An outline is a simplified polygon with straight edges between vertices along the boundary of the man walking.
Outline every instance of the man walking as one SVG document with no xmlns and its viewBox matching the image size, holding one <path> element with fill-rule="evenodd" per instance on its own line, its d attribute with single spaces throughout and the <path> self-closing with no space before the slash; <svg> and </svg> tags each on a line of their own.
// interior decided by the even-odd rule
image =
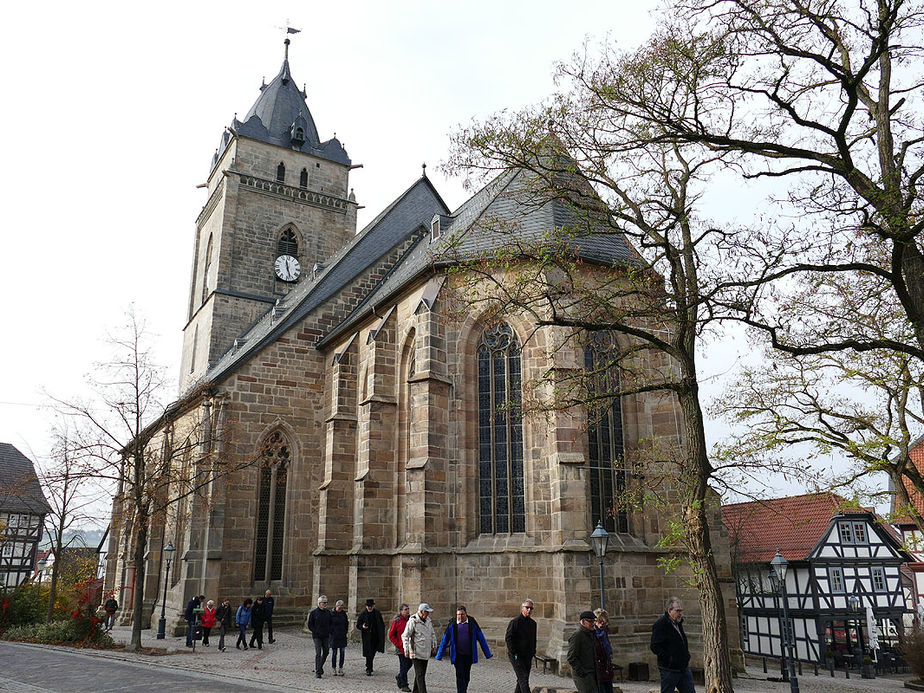
<svg viewBox="0 0 924 693">
<path fill-rule="evenodd" d="M 672 693 L 676 690 L 680 693 L 694 693 L 694 685 L 692 673 L 689 667 L 690 656 L 687 638 L 683 629 L 683 606 L 678 597 L 672 597 L 668 602 L 666 612 L 653 624 L 650 645 L 651 650 L 657 657 L 657 663 L 659 668 L 662 693 Z"/>
<path fill-rule="evenodd" d="M 384 622 L 380 612 L 375 607 L 375 600 L 370 598 L 366 600 L 365 609 L 360 615 L 355 625 L 361 632 L 363 655 L 366 661 L 366 676 L 373 676 L 373 660 L 377 652 L 384 652 L 385 646 L 385 633 Z"/>
<path fill-rule="evenodd" d="M 405 656 L 402 637 L 410 616 L 409 604 L 402 603 L 397 614 L 391 623 L 388 633 L 388 638 L 396 648 L 396 652 L 399 660 L 399 671 L 395 678 L 396 678 L 398 689 L 405 693 L 410 693 L 407 676 L 408 672 L 412 666 L 411 660 Z"/>
<path fill-rule="evenodd" d="M 596 637 L 594 631 L 595 614 L 591 611 L 585 611 L 580 614 L 580 627 L 570 636 L 567 659 L 572 671 L 572 678 L 579 693 L 598 693 L 598 684 L 596 672 Z"/>
<path fill-rule="evenodd" d="M 111 631 L 114 625 L 116 616 L 119 606 L 117 601 L 112 594 L 110 595 L 104 604 L 105 619 L 104 624 L 105 630 Z"/>
<path fill-rule="evenodd" d="M 275 642 L 273 628 L 273 623 L 272 618 L 274 606 L 274 599 L 271 590 L 266 590 L 263 601 L 264 611 L 264 622 L 267 629 L 268 637 L 268 643 L 271 644 Z"/>
<path fill-rule="evenodd" d="M 455 619 L 449 623 L 443 636 L 436 656 L 436 660 L 441 660 L 448 645 L 450 656 L 450 660 L 456 670 L 456 687 L 457 693 L 467 693 L 472 665 L 478 662 L 477 647 L 479 643 L 486 658 L 491 658 L 492 654 L 485 638 L 476 620 L 468 616 L 466 607 L 460 605 L 457 609 Z"/>
<path fill-rule="evenodd" d="M 184 612 L 184 618 L 187 622 L 188 626 L 187 628 L 186 647 L 193 647 L 193 636 L 198 615 L 195 611 L 200 608 L 202 600 L 206 599 L 204 595 L 196 595 L 188 602 Z"/>
<path fill-rule="evenodd" d="M 505 641 L 510 661 L 516 676 L 516 693 L 530 693 L 529 678 L 532 665 L 532 660 L 536 653 L 537 633 L 537 624 L 532 618 L 532 613 L 534 609 L 534 602 L 528 598 L 522 602 L 520 615 L 510 621 L 506 630 Z"/>
<path fill-rule="evenodd" d="M 402 635 L 402 642 L 405 654 L 413 663 L 415 675 L 413 693 L 427 693 L 425 677 L 429 658 L 437 653 L 437 641 L 430 614 L 433 610 L 428 603 L 421 603 L 416 613 L 410 617 Z"/>
<path fill-rule="evenodd" d="M 218 648 L 220 652 L 225 652 L 225 636 L 230 627 L 233 615 L 230 600 L 225 599 L 216 610 L 215 617 L 219 625 L 219 639 Z"/>
<path fill-rule="evenodd" d="M 316 678 L 322 678 L 324 665 L 328 656 L 330 644 L 331 614 L 327 607 L 328 599 L 324 594 L 318 598 L 318 607 L 310 612 L 307 623 L 307 627 L 312 634 L 315 646 L 315 668 Z"/>
</svg>

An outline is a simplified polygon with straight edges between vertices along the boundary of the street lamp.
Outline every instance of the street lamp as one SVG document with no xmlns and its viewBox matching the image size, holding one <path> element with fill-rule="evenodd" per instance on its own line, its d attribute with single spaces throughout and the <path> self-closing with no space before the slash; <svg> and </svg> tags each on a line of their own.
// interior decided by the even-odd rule
<svg viewBox="0 0 924 693">
<path fill-rule="evenodd" d="M 769 579 L 774 590 L 781 593 L 783 623 L 781 625 L 781 650 L 784 660 L 788 660 L 788 676 L 792 693 L 799 693 L 798 681 L 795 673 L 793 645 L 790 635 L 788 608 L 788 599 L 785 580 L 788 567 L 788 563 L 778 548 L 775 556 L 770 562 Z"/>
<path fill-rule="evenodd" d="M 857 639 L 856 646 L 853 650 L 857 657 L 858 668 L 862 664 L 865 647 L 863 640 L 863 626 L 860 615 L 861 601 L 857 595 L 853 594 L 848 599 L 848 603 L 849 611 L 856 615 L 856 625 Z"/>
<path fill-rule="evenodd" d="M 600 579 L 601 607 L 604 611 L 606 608 L 604 582 L 604 559 L 608 548 L 609 538 L 609 534 L 602 525 L 602 521 L 598 521 L 597 526 L 590 536 L 590 540 L 593 550 L 599 561 Z"/>
<path fill-rule="evenodd" d="M 38 585 L 40 589 L 44 571 L 47 565 L 47 560 L 44 556 L 43 558 L 39 560 L 37 564 L 38 574 Z"/>
<path fill-rule="evenodd" d="M 169 581 L 169 574 L 172 555 L 175 550 L 171 542 L 167 546 L 163 548 L 163 552 L 166 556 L 166 570 L 165 575 L 161 615 L 158 624 L 158 631 L 155 639 L 165 639 L 166 618 L 165 617 L 165 607 L 167 588 Z"/>
</svg>

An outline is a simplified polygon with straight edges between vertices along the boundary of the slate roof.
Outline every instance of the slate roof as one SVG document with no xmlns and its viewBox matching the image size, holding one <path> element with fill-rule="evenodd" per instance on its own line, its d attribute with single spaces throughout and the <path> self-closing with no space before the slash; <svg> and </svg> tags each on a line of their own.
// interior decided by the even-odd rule
<svg viewBox="0 0 924 693">
<path fill-rule="evenodd" d="M 38 481 L 33 463 L 14 446 L 7 443 L 0 443 L 0 511 L 13 512 L 29 512 L 37 514 L 46 514 L 51 510 Z"/>
<path fill-rule="evenodd" d="M 299 89 L 292 78 L 287 56 L 279 72 L 270 83 L 261 86 L 261 93 L 243 120 L 234 119 L 230 129 L 232 133 L 283 147 L 300 151 L 349 166 L 352 162 L 339 140 L 335 137 L 324 142 L 320 141 L 316 126 L 306 102 L 306 93 Z M 304 130 L 305 142 L 299 146 L 292 142 L 292 128 L 297 119 Z M 227 132 L 223 135 L 218 151 L 213 158 L 213 168 L 231 139 Z"/>
<path fill-rule="evenodd" d="M 361 305 L 382 306 L 403 289 L 411 279 L 441 267 L 471 260 L 517 243 L 532 248 L 548 239 L 550 232 L 568 225 L 584 226 L 565 202 L 559 200 L 535 202 L 531 201 L 525 171 L 513 170 L 501 174 L 489 182 L 451 214 L 441 216 L 441 232 L 438 241 L 431 241 L 429 233 L 423 236 Z M 576 233 L 566 239 L 555 239 L 566 243 L 575 256 L 588 261 L 609 265 L 637 262 L 638 255 L 620 232 L 601 226 L 587 233 Z M 320 341 L 320 347 L 362 321 L 366 315 L 358 309 Z"/>
<path fill-rule="evenodd" d="M 901 538 L 894 529 L 869 509 L 857 508 L 838 495 L 827 492 L 733 504 L 722 505 L 722 519 L 729 532 L 730 544 L 738 562 L 770 562 L 778 549 L 790 560 L 805 560 L 821 538 L 835 515 L 855 513 L 874 516 L 877 526 L 897 544 L 901 545 Z"/>
<path fill-rule="evenodd" d="M 336 293 L 410 236 L 427 227 L 434 213 L 446 213 L 448 209 L 429 179 L 422 176 L 373 220 L 342 249 L 325 263 L 325 267 L 317 277 L 302 283 L 287 295 L 284 305 L 267 312 L 242 335 L 238 349 L 227 352 L 204 376 L 205 380 L 213 382 L 220 380 L 231 372 L 251 355 L 283 333 Z"/>
</svg>

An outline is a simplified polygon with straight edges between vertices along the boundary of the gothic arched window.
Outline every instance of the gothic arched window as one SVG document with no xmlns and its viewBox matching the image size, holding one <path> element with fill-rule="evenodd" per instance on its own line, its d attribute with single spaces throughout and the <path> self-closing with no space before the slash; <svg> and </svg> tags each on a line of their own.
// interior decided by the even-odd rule
<svg viewBox="0 0 924 693">
<path fill-rule="evenodd" d="M 585 349 L 584 358 L 588 381 L 588 401 L 596 404 L 588 407 L 588 440 L 591 511 L 591 524 L 601 521 L 608 532 L 628 533 L 629 529 L 628 514 L 624 500 L 626 488 L 626 471 L 624 459 L 624 442 L 619 375 L 615 362 L 617 345 L 610 334 L 597 334 Z"/>
<path fill-rule="evenodd" d="M 520 348 L 510 327 L 506 325 L 498 325 L 485 330 L 477 349 L 478 390 L 479 466 L 479 505 L 481 534 L 525 532 L 525 495 L 524 491 Z"/>
<path fill-rule="evenodd" d="M 282 233 L 277 244 L 277 256 L 282 255 L 290 255 L 297 258 L 298 252 L 298 241 L 293 229 L 285 229 Z"/>
<path fill-rule="evenodd" d="M 208 296 L 209 288 L 209 277 L 212 261 L 213 239 L 211 233 L 208 239 L 203 273 L 202 292 L 201 301 L 203 304 Z"/>
<path fill-rule="evenodd" d="M 254 582 L 281 580 L 283 563 L 283 548 L 285 533 L 286 486 L 290 452 L 286 439 L 282 433 L 275 431 L 264 442 L 260 460 L 256 538 L 254 561 Z"/>
<path fill-rule="evenodd" d="M 306 168 L 303 168 L 300 174 L 300 178 L 299 183 L 300 187 L 307 188 L 308 182 L 308 173 Z"/>
<path fill-rule="evenodd" d="M 283 162 L 280 162 L 277 167 L 276 174 L 276 180 L 279 182 L 284 182 L 285 178 L 285 174 L 286 170 Z"/>
</svg>

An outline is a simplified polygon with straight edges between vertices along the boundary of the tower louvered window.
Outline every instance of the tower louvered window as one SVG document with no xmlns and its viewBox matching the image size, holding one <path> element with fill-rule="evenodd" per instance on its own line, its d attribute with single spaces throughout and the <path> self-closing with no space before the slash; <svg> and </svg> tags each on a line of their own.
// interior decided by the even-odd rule
<svg viewBox="0 0 924 693">
<path fill-rule="evenodd" d="M 284 163 L 280 162 L 277 167 L 276 174 L 276 180 L 279 182 L 285 182 L 285 175 L 286 171 Z"/>
<path fill-rule="evenodd" d="M 479 468 L 479 495 L 480 531 L 487 534 L 525 532 L 525 505 L 521 403 L 521 352 L 510 326 L 499 325 L 486 330 L 477 348 L 478 386 Z"/>
<path fill-rule="evenodd" d="M 610 335 L 596 335 L 585 351 L 585 366 L 588 376 L 588 402 L 594 403 L 588 406 L 588 432 L 589 472 L 592 524 L 600 520 L 607 531 L 625 533 L 629 532 L 629 520 L 625 502 L 626 474 L 624 459 L 624 441 L 621 400 L 618 394 L 620 385 L 618 371 L 615 365 L 616 344 Z"/>
<path fill-rule="evenodd" d="M 281 235 L 277 244 L 277 256 L 284 255 L 290 255 L 297 258 L 298 252 L 298 243 L 297 238 L 293 230 L 287 228 Z"/>
<path fill-rule="evenodd" d="M 261 459 L 258 498 L 257 526 L 254 561 L 254 582 L 281 580 L 283 564 L 283 549 L 285 534 L 286 487 L 290 453 L 285 437 L 278 431 L 271 434 L 264 444 Z"/>
<path fill-rule="evenodd" d="M 307 188 L 308 184 L 308 173 L 306 168 L 303 168 L 300 174 L 299 185 L 303 188 Z"/>
</svg>

